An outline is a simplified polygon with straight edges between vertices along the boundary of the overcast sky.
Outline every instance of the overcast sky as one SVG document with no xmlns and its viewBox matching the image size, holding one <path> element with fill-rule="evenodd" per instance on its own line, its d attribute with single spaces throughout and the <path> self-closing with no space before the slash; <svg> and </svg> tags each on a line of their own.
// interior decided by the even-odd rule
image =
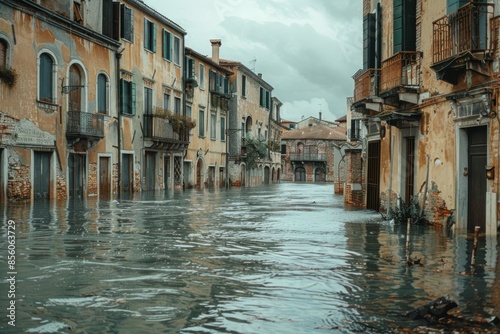
<svg viewBox="0 0 500 334">
<path fill-rule="evenodd" d="M 321 110 L 324 119 L 332 121 L 346 114 L 346 98 L 352 95 L 354 86 L 352 76 L 362 65 L 362 1 L 336 0 L 175 0 L 142 0 L 148 5 L 185 29 L 187 33 L 185 45 L 202 54 L 211 55 L 210 39 L 221 39 L 222 43 L 219 57 L 240 62 L 257 73 L 262 73 L 264 80 L 274 87 L 273 95 L 283 102 L 281 118 L 300 122 L 301 117 L 318 116 Z"/>
</svg>

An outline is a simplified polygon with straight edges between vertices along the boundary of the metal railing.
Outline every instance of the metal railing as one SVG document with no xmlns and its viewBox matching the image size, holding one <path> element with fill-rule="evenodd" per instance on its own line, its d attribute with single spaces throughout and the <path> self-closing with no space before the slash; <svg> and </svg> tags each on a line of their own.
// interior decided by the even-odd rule
<svg viewBox="0 0 500 334">
<path fill-rule="evenodd" d="M 378 78 L 380 70 L 378 69 L 369 69 L 365 71 L 359 70 L 353 77 L 355 82 L 354 97 L 354 103 L 367 99 L 372 96 L 378 96 Z"/>
<path fill-rule="evenodd" d="M 433 22 L 433 63 L 435 64 L 448 59 L 462 54 L 468 52 L 474 53 L 479 52 L 490 52 L 496 43 L 492 37 L 499 34 L 494 31 L 494 16 L 494 4 L 486 3 L 471 2 L 463 6 L 454 12 Z"/>
<path fill-rule="evenodd" d="M 66 134 L 68 136 L 74 136 L 94 138 L 104 138 L 104 114 L 82 112 L 82 111 L 68 111 L 67 123 Z"/>
<path fill-rule="evenodd" d="M 397 87 L 418 87 L 420 83 L 420 52 L 408 51 L 398 52 L 398 53 L 382 62 L 382 66 L 380 80 L 380 92 L 384 92 Z"/>
<path fill-rule="evenodd" d="M 157 115 L 147 114 L 143 114 L 143 124 L 144 138 L 150 139 L 156 141 L 164 142 L 181 141 L 186 141 L 186 136 L 185 131 L 181 130 L 177 133 L 168 119 L 161 117 Z"/>
<path fill-rule="evenodd" d="M 326 154 L 324 153 L 293 153 L 291 154 L 290 155 L 290 160 L 293 161 L 326 161 Z"/>
</svg>

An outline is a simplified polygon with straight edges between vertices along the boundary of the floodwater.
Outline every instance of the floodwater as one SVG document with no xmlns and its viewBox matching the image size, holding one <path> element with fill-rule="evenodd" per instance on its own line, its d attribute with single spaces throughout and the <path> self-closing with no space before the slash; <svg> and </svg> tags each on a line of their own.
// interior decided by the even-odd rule
<svg viewBox="0 0 500 334">
<path fill-rule="evenodd" d="M 410 244 L 411 258 L 420 260 L 421 264 L 410 267 L 406 264 L 406 227 L 383 221 L 377 212 L 345 209 L 342 196 L 333 194 L 333 185 L 283 183 L 277 185 L 216 191 L 187 191 L 144 195 L 130 200 L 69 202 L 3 206 L 0 240 L 0 276 L 7 278 L 7 219 L 16 221 L 16 328 L 7 324 L 9 282 L 5 279 L 0 280 L 0 332 L 62 333 L 354 333 L 451 332 L 457 328 L 472 328 L 486 332 L 496 332 L 499 328 L 489 324 L 481 325 L 472 322 L 498 313 L 499 301 L 492 297 L 494 287 L 500 290 L 496 239 L 480 238 L 474 266 L 470 266 L 473 239 L 463 236 L 451 237 L 440 228 L 412 226 Z M 411 321 L 402 314 L 448 293 L 460 305 L 452 312 L 457 317 L 449 324 Z"/>
</svg>

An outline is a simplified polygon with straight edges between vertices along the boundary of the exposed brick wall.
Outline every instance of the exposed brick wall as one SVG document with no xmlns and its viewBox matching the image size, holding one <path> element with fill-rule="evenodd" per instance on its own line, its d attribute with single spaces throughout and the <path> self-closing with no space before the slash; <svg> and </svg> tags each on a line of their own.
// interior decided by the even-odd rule
<svg viewBox="0 0 500 334">
<path fill-rule="evenodd" d="M 361 150 L 356 151 L 346 151 L 346 182 L 344 198 L 345 203 L 357 206 L 365 206 L 365 180 Z M 352 189 L 355 183 L 358 189 Z"/>
<path fill-rule="evenodd" d="M 58 174 L 56 178 L 56 193 L 57 199 L 66 199 L 67 197 L 67 185 L 65 176 L 62 171 L 63 170 L 58 169 Z"/>
<path fill-rule="evenodd" d="M 88 164 L 88 179 L 87 192 L 89 196 L 92 195 L 97 195 L 98 185 L 97 167 L 97 163 L 93 162 Z"/>
<path fill-rule="evenodd" d="M 7 197 L 9 201 L 29 201 L 31 198 L 31 191 L 32 187 L 31 180 L 31 174 L 30 167 L 22 163 L 15 154 L 8 157 L 8 172 L 7 193 Z"/>
<path fill-rule="evenodd" d="M 436 183 L 432 181 L 431 186 L 428 190 L 427 195 L 424 214 L 427 220 L 432 223 L 445 225 L 447 219 L 453 212 L 448 208 L 446 203 L 443 199 Z"/>
</svg>

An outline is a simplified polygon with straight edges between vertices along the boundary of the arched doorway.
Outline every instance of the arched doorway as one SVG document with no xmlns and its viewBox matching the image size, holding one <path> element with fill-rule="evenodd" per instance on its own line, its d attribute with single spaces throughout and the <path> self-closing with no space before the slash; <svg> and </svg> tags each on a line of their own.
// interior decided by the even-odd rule
<svg viewBox="0 0 500 334">
<path fill-rule="evenodd" d="M 241 167 L 241 176 L 240 174 L 241 185 L 242 187 L 246 185 L 246 165 L 242 164 Z"/>
<path fill-rule="evenodd" d="M 315 171 L 315 182 L 324 182 L 325 180 L 325 172 L 323 168 L 321 167 L 317 167 Z"/>
<path fill-rule="evenodd" d="M 299 182 L 303 182 L 306 181 L 306 172 L 304 167 L 297 167 L 295 170 L 295 181 Z"/>
<path fill-rule="evenodd" d="M 270 185 L 270 169 L 267 165 L 265 168 L 264 166 L 264 184 L 268 185 L 269 183 Z"/>
</svg>

